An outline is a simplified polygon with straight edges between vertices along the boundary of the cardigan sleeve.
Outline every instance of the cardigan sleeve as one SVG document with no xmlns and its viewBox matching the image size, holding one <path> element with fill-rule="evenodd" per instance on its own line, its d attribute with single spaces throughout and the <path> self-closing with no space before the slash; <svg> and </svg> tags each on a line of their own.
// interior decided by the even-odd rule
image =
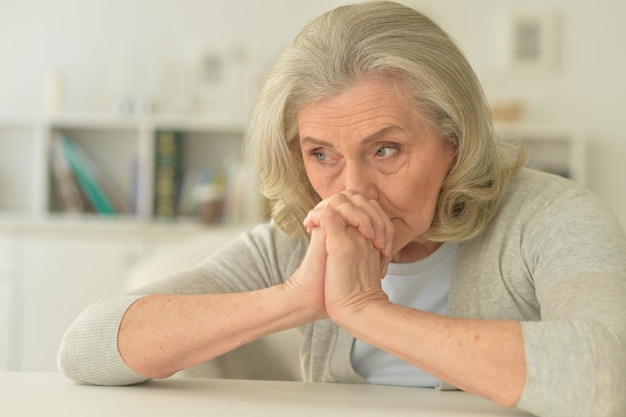
<svg viewBox="0 0 626 417">
<path fill-rule="evenodd" d="M 118 351 L 117 344 L 117 335 L 120 322 L 127 308 L 141 297 L 137 295 L 128 295 L 102 300 L 92 305 L 82 312 L 65 333 L 60 347 L 57 361 L 59 369 L 70 379 L 77 383 L 96 385 L 127 385 L 140 383 L 150 379 L 135 372 L 126 365 Z"/>
<path fill-rule="evenodd" d="M 481 235 L 462 244 L 450 293 L 448 315 L 480 319 L 506 319 L 521 322 L 526 360 L 526 383 L 517 407 L 541 417 L 626 416 L 626 396 L 623 388 L 626 384 L 626 288 L 626 235 L 615 217 L 598 198 L 574 183 L 561 177 L 524 169 L 513 178 L 498 213 Z"/>
<path fill-rule="evenodd" d="M 527 363 L 527 384 L 518 406 L 540 416 L 622 416 L 626 415 L 626 304 L 626 238 L 620 224 L 596 197 L 586 192 L 568 190 L 556 196 L 546 205 L 529 225 L 526 238 L 522 240 L 522 249 L 540 307 L 541 321 L 522 321 Z"/>
</svg>

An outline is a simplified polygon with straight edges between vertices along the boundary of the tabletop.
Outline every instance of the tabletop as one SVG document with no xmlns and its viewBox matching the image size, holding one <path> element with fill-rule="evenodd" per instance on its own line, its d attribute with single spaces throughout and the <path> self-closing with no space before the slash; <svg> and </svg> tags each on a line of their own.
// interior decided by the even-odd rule
<svg viewBox="0 0 626 417">
<path fill-rule="evenodd" d="M 465 416 L 530 416 L 516 408 L 505 409 L 487 400 L 463 392 L 416 388 L 362 385 L 245 380 L 184 378 L 174 377 L 164 380 L 154 380 L 140 385 L 121 387 L 104 387 L 77 385 L 58 373 L 5 372 L 0 372 L 0 417 L 27 417 L 42 416 L 51 417 L 148 416 L 152 417 L 193 416 L 248 416 L 331 417 L 348 415 L 361 417 L 400 416 L 456 417 Z"/>
</svg>

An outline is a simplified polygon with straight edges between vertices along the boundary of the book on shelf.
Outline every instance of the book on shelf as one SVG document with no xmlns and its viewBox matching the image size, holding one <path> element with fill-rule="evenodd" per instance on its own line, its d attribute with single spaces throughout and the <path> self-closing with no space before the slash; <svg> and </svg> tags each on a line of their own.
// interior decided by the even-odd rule
<svg viewBox="0 0 626 417">
<path fill-rule="evenodd" d="M 82 147 L 67 135 L 57 134 L 52 141 L 52 150 L 54 177 L 66 211 L 71 212 L 93 212 L 106 215 L 111 215 L 121 213 L 129 213 L 130 209 L 116 189 Z"/>
<path fill-rule="evenodd" d="M 182 151 L 183 142 L 181 132 L 175 131 L 167 131 L 164 130 L 155 132 L 154 187 L 153 212 L 156 218 L 175 218 L 177 213 L 177 207 L 180 194 L 182 179 Z"/>
<path fill-rule="evenodd" d="M 81 213 L 88 210 L 84 203 L 84 196 L 81 191 L 69 165 L 65 157 L 62 147 L 62 138 L 58 137 L 54 137 L 52 142 L 51 151 L 51 164 L 54 181 L 53 183 L 56 187 L 65 211 L 69 213 Z"/>
<path fill-rule="evenodd" d="M 120 214 L 127 214 L 132 212 L 131 208 L 117 188 L 113 183 L 102 171 L 86 151 L 75 142 L 75 147 L 79 155 L 80 156 L 100 187 L 104 195 L 108 198 L 110 203 L 113 207 L 115 213 Z"/>
</svg>

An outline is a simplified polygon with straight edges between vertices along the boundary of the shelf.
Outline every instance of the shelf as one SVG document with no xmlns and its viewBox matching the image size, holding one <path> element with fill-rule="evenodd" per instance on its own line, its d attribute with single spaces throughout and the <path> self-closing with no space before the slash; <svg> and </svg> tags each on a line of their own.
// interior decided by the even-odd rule
<svg viewBox="0 0 626 417">
<path fill-rule="evenodd" d="M 243 124 L 230 120 L 215 120 L 195 115 L 158 114 L 143 117 L 117 116 L 105 114 L 64 114 L 34 118 L 17 115 L 0 115 L 0 186 L 3 192 L 0 198 L 0 214 L 25 216 L 31 219 L 47 218 L 51 215 L 64 216 L 66 207 L 59 191 L 59 184 L 53 173 L 53 145 L 57 136 L 68 137 L 95 165 L 129 211 L 126 216 L 137 222 L 158 222 L 153 206 L 154 202 L 156 166 L 156 135 L 163 131 L 175 131 L 182 136 L 181 158 L 184 174 L 191 176 L 200 171 L 229 172 L 242 176 L 243 159 L 242 150 L 245 128 Z M 223 215 L 226 222 L 253 223 L 259 220 L 261 204 L 257 187 L 249 180 L 245 185 L 239 184 L 237 202 L 240 206 L 236 215 Z M 174 220 L 188 223 L 189 214 L 181 215 Z M 79 218 L 98 217 L 90 214 Z M 242 183 L 243 177 L 236 180 Z"/>
<path fill-rule="evenodd" d="M 218 120 L 199 115 L 187 114 L 158 114 L 142 116 L 118 116 L 109 114 L 91 113 L 77 113 L 73 114 L 52 115 L 44 117 L 40 121 L 53 127 L 80 128 L 105 129 L 139 129 L 143 128 L 154 129 L 178 129 L 188 131 L 206 131 L 228 133 L 241 133 L 244 124 L 234 120 Z M 11 122 L 11 120 L 20 121 L 27 123 L 29 119 L 23 116 L 0 117 L 0 123 Z"/>
</svg>

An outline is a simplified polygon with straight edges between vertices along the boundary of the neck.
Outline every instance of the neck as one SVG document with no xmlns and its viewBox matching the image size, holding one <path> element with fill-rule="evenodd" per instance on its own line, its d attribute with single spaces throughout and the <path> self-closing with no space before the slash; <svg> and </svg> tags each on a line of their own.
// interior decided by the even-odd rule
<svg viewBox="0 0 626 417">
<path fill-rule="evenodd" d="M 419 261 L 425 259 L 437 250 L 442 244 L 442 242 L 427 242 L 423 243 L 415 242 L 409 242 L 408 244 L 392 256 L 392 262 L 397 263 L 406 263 Z"/>
</svg>

